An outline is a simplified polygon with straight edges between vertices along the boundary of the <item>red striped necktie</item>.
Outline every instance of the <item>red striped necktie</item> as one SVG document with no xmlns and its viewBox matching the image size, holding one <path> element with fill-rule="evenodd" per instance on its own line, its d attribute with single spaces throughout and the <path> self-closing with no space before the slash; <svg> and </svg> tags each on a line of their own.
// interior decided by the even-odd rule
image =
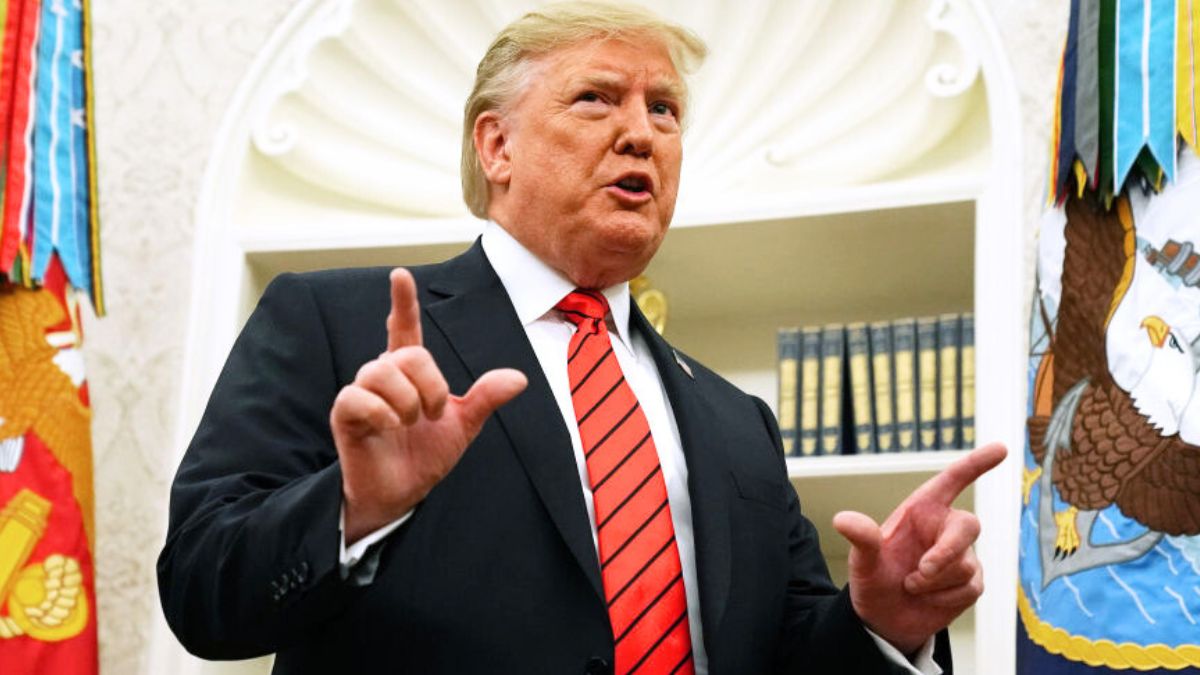
<svg viewBox="0 0 1200 675">
<path fill-rule="evenodd" d="M 605 322 L 608 306 L 603 296 L 595 291 L 575 290 L 555 305 L 577 328 L 568 345 L 568 371 L 571 393 L 594 500 L 601 574 L 615 641 L 615 674 L 694 673 L 685 590 L 663 474 L 648 422 L 616 359 Z"/>
</svg>

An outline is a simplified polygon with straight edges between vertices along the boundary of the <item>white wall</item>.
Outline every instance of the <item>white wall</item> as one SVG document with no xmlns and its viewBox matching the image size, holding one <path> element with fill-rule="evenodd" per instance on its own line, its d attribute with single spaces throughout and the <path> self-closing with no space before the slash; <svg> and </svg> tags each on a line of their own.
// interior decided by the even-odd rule
<svg viewBox="0 0 1200 675">
<path fill-rule="evenodd" d="M 85 348 L 94 410 L 93 439 L 96 459 L 97 529 L 97 576 L 102 672 L 113 675 L 147 673 L 146 656 L 152 618 L 159 613 L 153 566 L 165 532 L 167 490 L 174 471 L 170 458 L 190 280 L 193 210 L 212 137 L 242 73 L 294 0 L 107 0 L 94 3 L 95 88 L 104 272 L 109 316 L 99 321 L 87 321 Z"/>
<path fill-rule="evenodd" d="M 172 444 L 191 270 L 193 215 L 201 177 L 218 124 L 238 82 L 274 25 L 280 20 L 295 0 L 109 0 L 93 3 L 103 253 L 109 317 L 87 322 L 87 354 L 94 410 L 98 539 L 97 563 L 102 670 L 106 675 L 148 673 L 148 633 L 159 611 L 153 565 L 165 531 L 167 489 L 175 468 Z M 1041 208 L 1050 119 L 1068 3 L 1039 0 L 996 0 L 993 8 L 1020 86 L 1025 130 L 1025 222 L 1012 225 L 1025 228 L 1032 261 L 1032 226 Z"/>
<path fill-rule="evenodd" d="M 1069 0 L 990 0 L 998 29 L 1006 46 L 1021 98 L 1024 143 L 1023 148 L 1025 181 L 1024 206 L 1025 218 L 1022 224 L 1026 235 L 1026 251 L 1025 268 L 1029 272 L 1023 297 L 1032 298 L 1036 251 L 1035 229 L 1046 200 L 1046 174 L 1050 159 L 1050 140 L 1059 66 L 1066 34 L 1070 5 Z"/>
</svg>

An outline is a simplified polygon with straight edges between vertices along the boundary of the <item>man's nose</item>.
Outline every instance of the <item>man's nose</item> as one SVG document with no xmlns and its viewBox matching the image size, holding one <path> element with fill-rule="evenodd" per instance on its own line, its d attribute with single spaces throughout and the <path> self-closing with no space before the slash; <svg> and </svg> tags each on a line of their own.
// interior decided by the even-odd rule
<svg viewBox="0 0 1200 675">
<path fill-rule="evenodd" d="M 646 159 L 653 153 L 654 133 L 650 113 L 646 106 L 640 102 L 632 102 L 623 108 L 619 121 L 620 126 L 614 149 L 619 154 L 632 154 Z"/>
</svg>

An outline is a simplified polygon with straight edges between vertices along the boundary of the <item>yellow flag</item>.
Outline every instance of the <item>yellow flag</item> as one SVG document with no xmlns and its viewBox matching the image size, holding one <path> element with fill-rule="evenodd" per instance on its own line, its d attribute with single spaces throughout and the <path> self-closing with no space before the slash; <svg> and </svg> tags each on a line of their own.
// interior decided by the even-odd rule
<svg viewBox="0 0 1200 675">
<path fill-rule="evenodd" d="M 1200 155 L 1200 148 L 1197 144 L 1197 98 L 1198 90 L 1196 84 L 1200 77 L 1197 68 L 1196 50 L 1200 45 L 1200 0 L 1178 0 L 1177 32 L 1176 85 L 1176 102 L 1178 131 L 1185 141 Z"/>
</svg>

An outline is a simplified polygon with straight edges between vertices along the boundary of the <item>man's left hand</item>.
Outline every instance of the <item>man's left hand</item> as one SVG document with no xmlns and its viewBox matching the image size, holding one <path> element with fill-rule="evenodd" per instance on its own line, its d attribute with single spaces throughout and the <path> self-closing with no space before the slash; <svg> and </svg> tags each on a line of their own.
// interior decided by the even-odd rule
<svg viewBox="0 0 1200 675">
<path fill-rule="evenodd" d="M 849 556 L 849 584 L 852 606 L 867 627 L 908 656 L 913 654 L 935 634 L 976 602 L 983 590 L 982 567 L 972 548 L 981 528 L 976 515 L 952 508 L 952 503 L 976 479 L 1002 462 L 1008 452 L 1002 444 L 994 443 L 976 449 L 919 487 L 879 526 L 868 516 L 853 511 L 840 512 L 834 517 L 833 526 L 852 544 Z"/>
</svg>

